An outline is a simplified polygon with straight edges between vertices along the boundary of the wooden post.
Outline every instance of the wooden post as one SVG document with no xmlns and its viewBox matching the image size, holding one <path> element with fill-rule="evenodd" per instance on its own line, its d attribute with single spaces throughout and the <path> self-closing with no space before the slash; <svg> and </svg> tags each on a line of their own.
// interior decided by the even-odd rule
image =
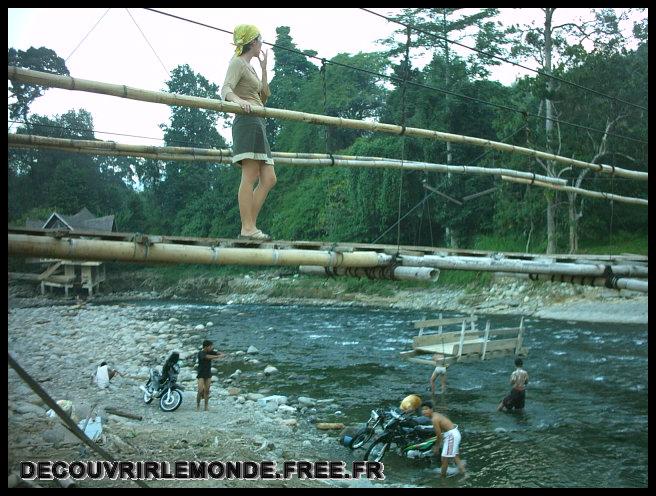
<svg viewBox="0 0 656 496">
<path fill-rule="evenodd" d="M 523 315 L 520 321 L 520 324 L 515 351 L 515 355 L 518 355 L 521 349 L 522 344 L 523 340 L 523 324 L 524 318 Z"/>
<path fill-rule="evenodd" d="M 459 344 L 458 357 L 459 358 L 461 357 L 464 344 L 464 341 L 466 324 L 465 320 L 463 320 L 460 338 Z"/>
<path fill-rule="evenodd" d="M 443 330 L 443 326 L 441 324 L 438 329 L 438 334 L 442 334 Z M 439 319 L 442 320 L 443 316 L 443 315 L 441 312 L 439 315 Z"/>
<path fill-rule="evenodd" d="M 470 314 L 471 322 L 471 330 L 472 332 L 476 330 L 475 326 L 474 313 Z"/>
<path fill-rule="evenodd" d="M 45 295 L 45 285 L 43 281 L 42 280 L 40 284 L 41 294 L 42 296 Z"/>
<path fill-rule="evenodd" d="M 489 319 L 486 323 L 486 324 L 483 347 L 482 351 L 481 360 L 484 360 L 485 358 L 489 336 L 490 327 L 490 323 Z"/>
</svg>

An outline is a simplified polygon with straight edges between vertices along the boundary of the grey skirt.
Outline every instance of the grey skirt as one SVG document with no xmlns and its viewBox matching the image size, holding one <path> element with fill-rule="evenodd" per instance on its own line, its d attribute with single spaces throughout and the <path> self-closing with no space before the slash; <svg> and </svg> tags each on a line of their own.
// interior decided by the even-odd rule
<svg viewBox="0 0 656 496">
<path fill-rule="evenodd" d="M 246 159 L 260 160 L 269 165 L 274 165 L 274 163 L 266 135 L 266 129 L 264 119 L 260 117 L 237 114 L 235 116 L 232 128 L 233 148 L 233 155 L 232 159 L 233 163 L 240 165 L 241 160 Z"/>
</svg>

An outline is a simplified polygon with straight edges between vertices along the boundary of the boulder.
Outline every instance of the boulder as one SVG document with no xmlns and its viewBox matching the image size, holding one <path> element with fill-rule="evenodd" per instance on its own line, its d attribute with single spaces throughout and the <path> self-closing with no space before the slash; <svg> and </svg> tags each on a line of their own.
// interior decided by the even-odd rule
<svg viewBox="0 0 656 496">
<path fill-rule="evenodd" d="M 247 399 L 253 401 L 257 401 L 260 399 L 265 397 L 265 395 L 258 393 L 248 393 L 246 396 Z"/>
<path fill-rule="evenodd" d="M 247 350 L 246 353 L 250 354 L 254 354 L 259 353 L 259 351 L 255 346 L 251 345 Z"/>
<path fill-rule="evenodd" d="M 265 407 L 269 404 L 275 404 L 275 410 L 281 405 L 285 405 L 287 402 L 287 397 L 280 395 L 272 395 L 257 399 L 257 403 L 261 406 Z"/>
<path fill-rule="evenodd" d="M 289 406 L 285 404 L 282 404 L 278 406 L 278 411 L 284 414 L 293 414 L 297 413 L 297 409 L 295 407 Z"/>
<path fill-rule="evenodd" d="M 298 403 L 303 406 L 311 407 L 315 405 L 317 401 L 312 398 L 308 397 L 299 396 L 298 399 Z"/>
<path fill-rule="evenodd" d="M 277 368 L 269 365 L 270 366 L 265 367 L 264 371 L 264 374 L 269 375 L 279 372 Z"/>
</svg>

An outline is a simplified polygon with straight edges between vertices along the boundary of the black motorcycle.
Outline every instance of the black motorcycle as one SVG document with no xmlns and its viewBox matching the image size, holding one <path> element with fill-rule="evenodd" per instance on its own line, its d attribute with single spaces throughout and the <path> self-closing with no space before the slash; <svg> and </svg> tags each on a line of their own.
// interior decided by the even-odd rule
<svg viewBox="0 0 656 496">
<path fill-rule="evenodd" d="M 375 461 L 380 462 L 391 446 L 396 445 L 399 455 L 408 458 L 428 458 L 432 456 L 432 452 L 436 439 L 434 429 L 429 419 L 422 420 L 426 417 L 415 417 L 400 413 L 394 410 L 389 410 L 389 416 L 383 423 L 383 433 L 374 440 L 364 455 L 365 461 Z"/>
<path fill-rule="evenodd" d="M 371 411 L 370 417 L 365 425 L 353 438 L 349 446 L 352 449 L 358 449 L 365 445 L 376 433 L 376 429 L 382 426 L 385 421 L 390 415 L 390 413 L 381 408 Z"/>
<path fill-rule="evenodd" d="M 161 384 L 161 375 L 156 369 L 151 369 L 149 379 L 145 386 L 139 386 L 143 393 L 143 399 L 146 404 L 152 403 L 153 398 L 159 398 L 160 408 L 164 411 L 170 412 L 175 410 L 181 405 L 182 399 L 182 386 L 177 383 L 177 374 L 173 374 L 169 373 L 167 379 Z"/>
</svg>

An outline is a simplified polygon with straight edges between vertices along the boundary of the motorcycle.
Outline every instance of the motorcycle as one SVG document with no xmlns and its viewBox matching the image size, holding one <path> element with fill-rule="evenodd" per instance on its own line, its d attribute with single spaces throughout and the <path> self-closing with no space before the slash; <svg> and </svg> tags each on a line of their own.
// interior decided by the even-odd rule
<svg viewBox="0 0 656 496">
<path fill-rule="evenodd" d="M 400 414 L 394 410 L 389 410 L 389 418 L 383 422 L 383 433 L 374 440 L 367 450 L 364 456 L 364 460 L 380 462 L 392 445 L 396 446 L 400 456 L 408 458 L 431 458 L 436 439 L 435 432 L 432 424 L 420 423 L 417 418 L 409 417 L 404 414 Z"/>
<path fill-rule="evenodd" d="M 352 449 L 358 449 L 365 445 L 376 433 L 376 429 L 384 423 L 389 416 L 388 412 L 381 408 L 371 411 L 370 417 L 363 428 L 355 436 L 352 440 L 349 447 Z"/>
<path fill-rule="evenodd" d="M 143 399 L 146 404 L 150 404 L 154 398 L 159 398 L 159 402 L 161 410 L 171 412 L 175 410 L 181 405 L 182 399 L 182 386 L 176 383 L 177 374 L 170 374 L 166 381 L 160 385 L 161 375 L 156 369 L 151 369 L 149 378 L 145 386 L 139 386 L 143 393 Z"/>
</svg>

